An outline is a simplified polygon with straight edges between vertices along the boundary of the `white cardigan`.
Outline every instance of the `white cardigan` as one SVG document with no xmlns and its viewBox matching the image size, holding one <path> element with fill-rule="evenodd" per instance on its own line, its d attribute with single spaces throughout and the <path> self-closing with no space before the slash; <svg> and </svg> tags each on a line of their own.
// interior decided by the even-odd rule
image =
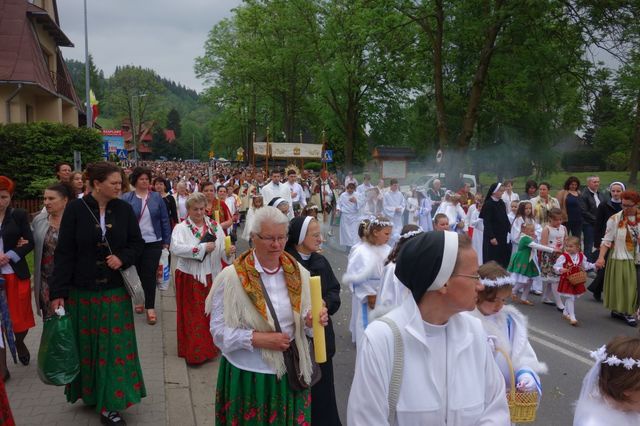
<svg viewBox="0 0 640 426">
<path fill-rule="evenodd" d="M 448 391 L 444 396 L 435 385 L 432 368 L 434 364 L 432 349 L 427 345 L 423 320 L 414 299 L 409 297 L 396 309 L 387 314 L 399 327 L 404 343 L 404 366 L 394 425 L 453 425 L 457 426 L 478 425 L 510 425 L 510 418 L 506 398 L 504 381 L 495 363 L 482 326 L 478 320 L 465 313 L 454 315 L 447 324 L 446 378 Z M 349 425 L 388 425 L 388 394 L 394 355 L 393 335 L 389 326 L 381 321 L 373 321 L 366 330 L 358 352 L 354 380 L 350 392 L 347 415 Z"/>
</svg>

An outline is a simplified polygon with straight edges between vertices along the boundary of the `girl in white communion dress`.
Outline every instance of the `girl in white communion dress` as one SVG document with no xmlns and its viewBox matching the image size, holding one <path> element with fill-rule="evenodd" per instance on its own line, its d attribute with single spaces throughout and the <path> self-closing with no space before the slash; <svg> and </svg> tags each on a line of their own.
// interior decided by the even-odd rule
<svg viewBox="0 0 640 426">
<path fill-rule="evenodd" d="M 640 338 L 619 336 L 613 339 L 606 345 L 591 353 L 591 357 L 595 360 L 595 364 L 587 374 L 584 379 L 574 418 L 573 426 L 598 426 L 602 425 L 633 426 L 640 425 Z"/>
</svg>

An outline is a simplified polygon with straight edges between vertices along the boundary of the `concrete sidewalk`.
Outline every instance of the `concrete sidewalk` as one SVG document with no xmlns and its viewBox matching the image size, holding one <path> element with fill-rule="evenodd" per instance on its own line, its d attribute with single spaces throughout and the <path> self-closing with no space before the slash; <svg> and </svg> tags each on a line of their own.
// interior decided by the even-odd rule
<svg viewBox="0 0 640 426">
<path fill-rule="evenodd" d="M 167 425 L 193 426 L 208 425 L 215 425 L 214 414 L 215 388 L 217 379 L 218 361 L 210 362 L 194 367 L 187 366 L 184 360 L 177 356 L 176 307 L 174 287 L 170 286 L 168 290 L 161 293 L 162 307 L 162 315 L 161 319 L 164 341 L 164 376 L 166 399 Z"/>
<path fill-rule="evenodd" d="M 129 425 L 172 425 L 189 426 L 214 424 L 214 404 L 217 362 L 211 362 L 199 367 L 187 367 L 183 359 L 177 358 L 176 339 L 176 307 L 173 287 L 164 292 L 158 292 L 156 307 L 159 322 L 154 326 L 149 326 L 144 315 L 135 315 L 137 341 L 146 389 L 148 394 L 139 405 L 135 405 L 123 412 L 123 416 Z M 74 404 L 67 404 L 63 388 L 42 384 L 37 375 L 37 355 L 42 328 L 42 320 L 37 316 L 36 327 L 29 331 L 26 342 L 32 356 L 30 365 L 23 366 L 8 360 L 11 377 L 6 386 L 13 415 L 18 425 L 39 425 L 64 426 L 101 425 L 99 417 L 92 408 L 84 405 L 79 401 Z"/>
</svg>

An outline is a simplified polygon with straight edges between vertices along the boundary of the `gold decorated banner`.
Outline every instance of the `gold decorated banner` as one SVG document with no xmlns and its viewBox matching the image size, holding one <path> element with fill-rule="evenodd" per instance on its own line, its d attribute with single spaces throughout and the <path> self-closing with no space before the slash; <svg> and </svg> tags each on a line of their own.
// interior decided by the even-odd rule
<svg viewBox="0 0 640 426">
<path fill-rule="evenodd" d="M 276 158 L 315 158 L 320 159 L 322 155 L 322 144 L 316 144 L 292 143 L 277 142 L 269 144 L 271 156 L 269 157 Z M 266 156 L 266 142 L 253 142 L 255 155 Z"/>
<path fill-rule="evenodd" d="M 266 154 L 266 143 L 264 142 L 255 142 L 253 143 L 254 153 L 256 155 L 265 156 Z"/>
</svg>

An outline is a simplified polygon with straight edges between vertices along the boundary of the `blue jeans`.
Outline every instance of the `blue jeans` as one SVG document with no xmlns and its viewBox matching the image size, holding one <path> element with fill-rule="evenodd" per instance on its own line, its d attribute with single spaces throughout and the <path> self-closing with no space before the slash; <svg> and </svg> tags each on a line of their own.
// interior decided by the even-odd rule
<svg viewBox="0 0 640 426">
<path fill-rule="evenodd" d="M 587 223 L 583 223 L 582 227 L 584 242 L 584 253 L 588 261 L 593 263 L 596 259 L 597 253 L 593 252 L 594 240 L 594 226 Z"/>
</svg>

